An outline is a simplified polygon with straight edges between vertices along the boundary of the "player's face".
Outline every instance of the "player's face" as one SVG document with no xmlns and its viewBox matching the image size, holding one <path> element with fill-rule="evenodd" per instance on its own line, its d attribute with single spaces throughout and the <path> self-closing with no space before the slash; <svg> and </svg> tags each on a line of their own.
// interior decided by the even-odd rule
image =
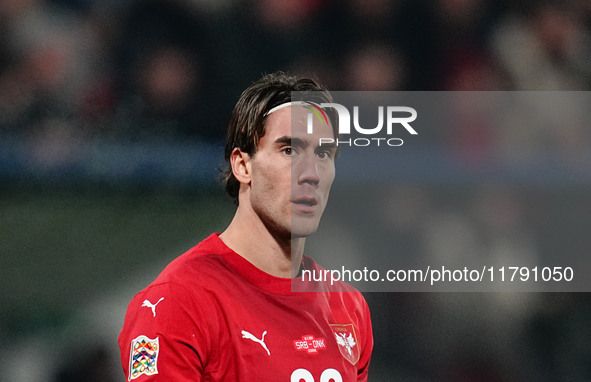
<svg viewBox="0 0 591 382">
<path fill-rule="evenodd" d="M 252 171 L 250 200 L 253 208 L 269 229 L 282 236 L 305 237 L 315 232 L 322 214 L 327 203 L 335 172 L 334 160 L 336 148 L 333 144 L 320 144 L 320 138 L 334 138 L 332 127 L 315 119 L 312 134 L 308 134 L 306 122 L 309 111 L 299 105 L 275 111 L 268 116 L 265 125 L 265 132 L 251 161 Z"/>
</svg>

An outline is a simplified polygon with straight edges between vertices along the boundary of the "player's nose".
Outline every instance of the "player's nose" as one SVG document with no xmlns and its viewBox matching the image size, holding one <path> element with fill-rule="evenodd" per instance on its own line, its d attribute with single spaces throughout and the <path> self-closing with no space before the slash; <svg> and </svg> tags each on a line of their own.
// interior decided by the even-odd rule
<svg viewBox="0 0 591 382">
<path fill-rule="evenodd" d="M 298 168 L 296 169 L 296 173 L 298 177 L 298 184 L 309 183 L 314 185 L 318 184 L 320 180 L 320 176 L 319 165 L 317 159 L 315 155 L 306 155 L 298 164 Z"/>
</svg>

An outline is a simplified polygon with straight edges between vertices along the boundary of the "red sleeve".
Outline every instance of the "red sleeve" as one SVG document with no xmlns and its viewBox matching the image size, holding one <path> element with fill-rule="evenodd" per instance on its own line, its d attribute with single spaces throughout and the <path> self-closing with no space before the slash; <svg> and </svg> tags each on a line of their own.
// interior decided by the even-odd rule
<svg viewBox="0 0 591 382">
<path fill-rule="evenodd" d="M 187 382 L 202 381 L 205 362 L 211 355 L 210 329 L 207 325 L 203 312 L 188 292 L 181 286 L 169 283 L 152 285 L 135 296 L 129 305 L 122 330 L 118 340 L 121 353 L 121 361 L 127 381 L 135 380 L 148 382 L 165 381 Z"/>
<path fill-rule="evenodd" d="M 374 342 L 373 337 L 372 327 L 369 308 L 364 298 L 362 297 L 364 309 L 360 326 L 364 329 L 365 333 L 364 337 L 366 341 L 363 341 L 363 347 L 361 350 L 361 356 L 359 361 L 357 382 L 366 382 L 368 378 L 368 371 Z"/>
</svg>

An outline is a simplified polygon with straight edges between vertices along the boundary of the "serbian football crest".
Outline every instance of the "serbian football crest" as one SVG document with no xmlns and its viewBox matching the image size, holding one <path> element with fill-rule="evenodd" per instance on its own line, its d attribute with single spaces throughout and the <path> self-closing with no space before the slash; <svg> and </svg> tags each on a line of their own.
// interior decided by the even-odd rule
<svg viewBox="0 0 591 382">
<path fill-rule="evenodd" d="M 158 337 L 154 340 L 142 335 L 131 341 L 130 367 L 129 370 L 129 381 L 137 378 L 142 375 L 151 375 L 158 374 L 157 363 L 159 348 L 159 341 Z"/>
<path fill-rule="evenodd" d="M 358 342 L 356 334 L 354 328 L 353 324 L 329 324 L 330 326 L 341 354 L 346 359 L 352 364 L 355 365 L 358 361 L 360 357 L 360 351 Z"/>
</svg>

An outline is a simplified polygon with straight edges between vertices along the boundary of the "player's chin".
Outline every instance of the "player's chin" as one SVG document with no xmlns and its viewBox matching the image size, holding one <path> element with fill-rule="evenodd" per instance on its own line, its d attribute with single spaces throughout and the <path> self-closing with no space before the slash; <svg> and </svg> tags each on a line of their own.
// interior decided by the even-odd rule
<svg viewBox="0 0 591 382">
<path fill-rule="evenodd" d="M 292 238 L 304 238 L 309 236 L 313 234 L 317 231 L 318 227 L 318 221 L 298 221 L 298 219 L 293 219 L 292 221 L 291 234 Z"/>
</svg>

